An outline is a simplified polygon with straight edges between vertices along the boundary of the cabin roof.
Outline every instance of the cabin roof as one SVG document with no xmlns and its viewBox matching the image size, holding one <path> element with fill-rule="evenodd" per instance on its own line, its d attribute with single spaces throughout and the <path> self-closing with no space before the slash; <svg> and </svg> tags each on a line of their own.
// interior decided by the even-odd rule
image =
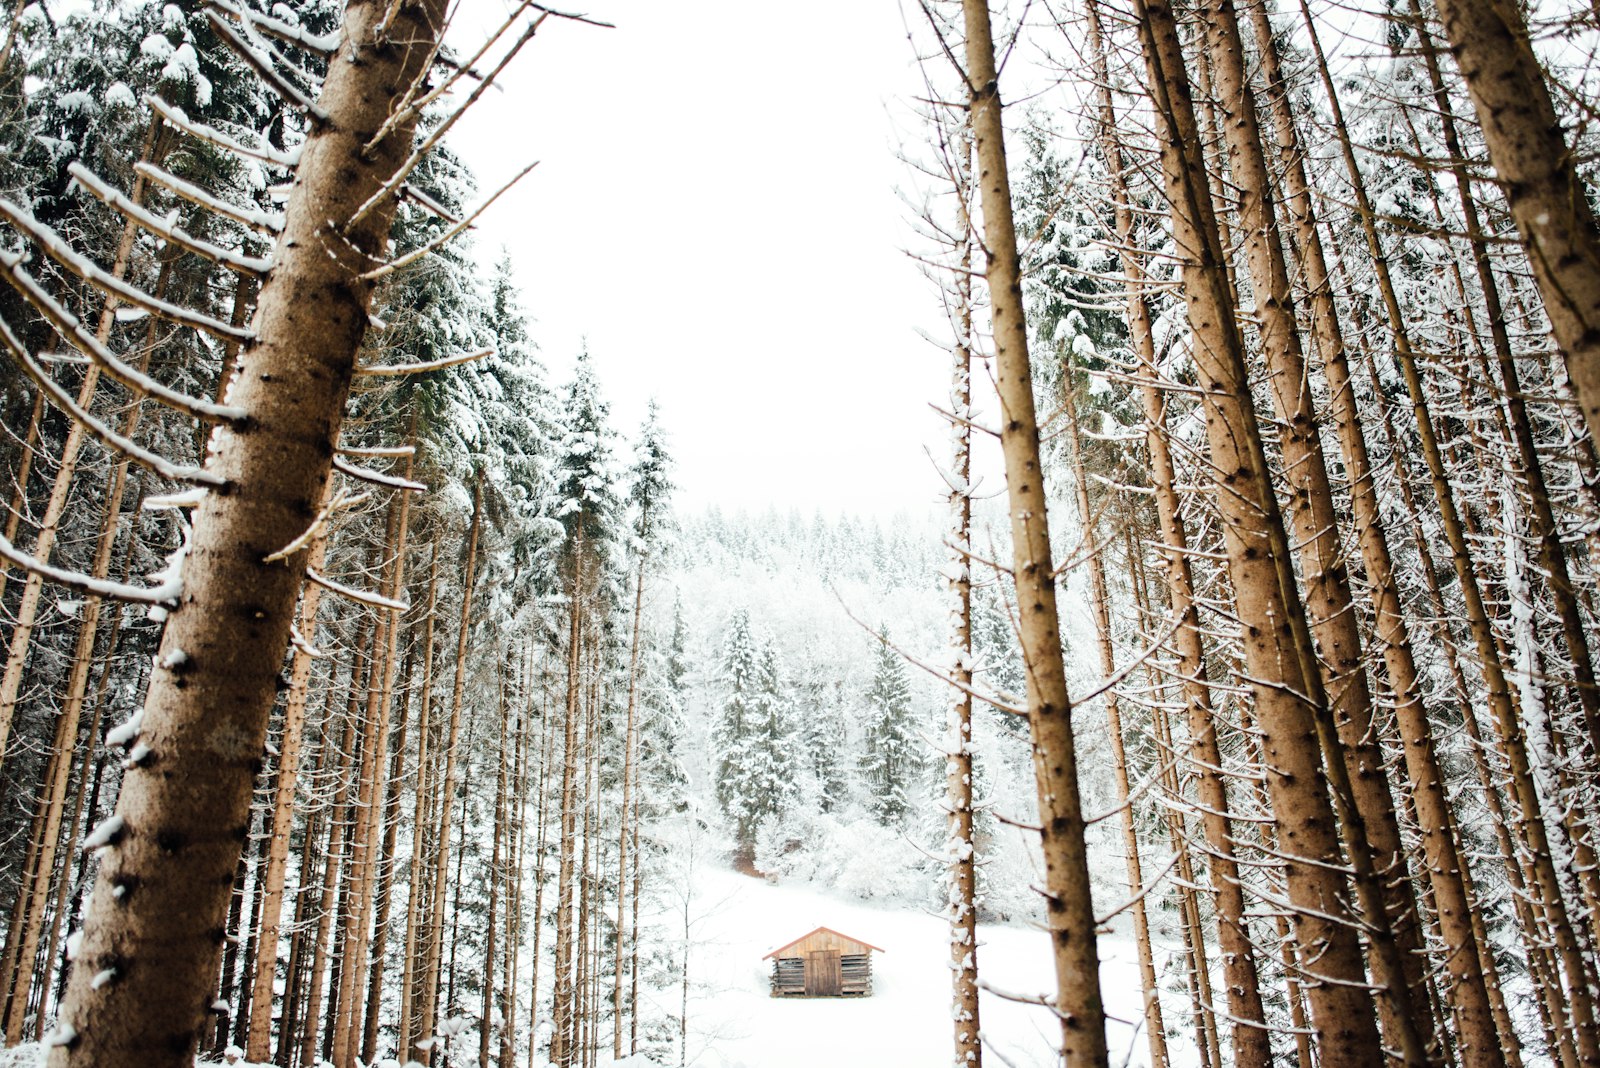
<svg viewBox="0 0 1600 1068">
<path fill-rule="evenodd" d="M 765 955 L 762 959 L 770 959 L 780 956 L 784 951 L 817 934 L 825 932 L 848 941 L 855 942 L 869 949 L 879 952 L 887 952 L 881 948 L 854 937 L 824 926 L 819 927 L 777 948 Z"/>
</svg>

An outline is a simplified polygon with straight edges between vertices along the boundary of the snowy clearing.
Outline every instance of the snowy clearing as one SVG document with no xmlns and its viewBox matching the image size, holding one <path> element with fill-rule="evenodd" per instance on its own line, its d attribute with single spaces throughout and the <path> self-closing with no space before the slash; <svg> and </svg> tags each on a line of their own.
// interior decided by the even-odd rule
<svg viewBox="0 0 1600 1068">
<path fill-rule="evenodd" d="M 809 887 L 773 885 L 729 871 L 716 869 L 701 876 L 697 907 L 704 910 L 703 941 L 693 952 L 688 1062 L 701 1068 L 873 1068 L 946 1064 L 951 1050 L 950 995 L 946 925 L 941 917 L 919 911 L 837 898 Z M 827 926 L 884 948 L 873 957 L 874 995 L 864 999 L 777 999 L 770 997 L 766 953 L 819 926 Z M 987 926 L 980 929 L 979 974 L 997 989 L 1029 996 L 1055 989 L 1048 943 L 1042 932 L 1023 926 Z M 1055 1028 L 1046 1009 L 1009 1002 L 986 990 L 981 1003 L 982 1031 L 997 1063 L 1028 1067 L 1055 1065 Z M 1109 1015 L 1132 1021 L 1142 1015 L 1138 971 L 1132 940 L 1120 931 L 1100 939 L 1102 985 Z M 1108 1027 L 1114 1064 L 1147 1065 L 1149 1053 L 1142 1033 L 1114 1020 Z M 1174 1062 L 1185 1063 L 1181 1046 Z"/>
</svg>

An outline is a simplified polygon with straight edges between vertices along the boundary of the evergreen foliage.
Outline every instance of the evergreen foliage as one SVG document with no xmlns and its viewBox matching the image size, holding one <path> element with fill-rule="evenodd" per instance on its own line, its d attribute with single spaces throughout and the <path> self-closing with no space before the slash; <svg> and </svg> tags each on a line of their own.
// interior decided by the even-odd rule
<svg viewBox="0 0 1600 1068">
<path fill-rule="evenodd" d="M 868 806 L 882 825 L 898 824 L 912 807 L 923 764 L 915 723 L 909 677 L 904 661 L 889 645 L 887 629 L 881 627 L 872 683 L 865 696 L 865 729 L 860 768 L 868 790 Z"/>
</svg>

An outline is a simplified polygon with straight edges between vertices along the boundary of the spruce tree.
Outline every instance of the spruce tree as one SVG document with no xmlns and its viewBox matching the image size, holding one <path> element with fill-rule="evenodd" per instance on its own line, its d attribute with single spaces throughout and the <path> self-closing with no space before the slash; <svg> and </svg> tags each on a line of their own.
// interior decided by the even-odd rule
<svg viewBox="0 0 1600 1068">
<path fill-rule="evenodd" d="M 741 863 L 753 860 L 757 830 L 764 819 L 782 814 L 792 801 L 795 790 L 791 753 L 792 741 L 779 689 L 775 651 L 754 635 L 748 611 L 741 609 L 732 616 L 724 643 L 721 682 L 724 696 L 722 711 L 714 727 L 712 741 L 717 758 L 715 794 L 733 830 Z"/>
<path fill-rule="evenodd" d="M 903 660 L 888 644 L 887 628 L 881 628 L 873 680 L 867 694 L 866 731 L 860 769 L 868 787 L 868 805 L 879 822 L 887 826 L 897 823 L 907 814 L 921 763 L 913 730 L 912 697 L 909 677 Z"/>
</svg>

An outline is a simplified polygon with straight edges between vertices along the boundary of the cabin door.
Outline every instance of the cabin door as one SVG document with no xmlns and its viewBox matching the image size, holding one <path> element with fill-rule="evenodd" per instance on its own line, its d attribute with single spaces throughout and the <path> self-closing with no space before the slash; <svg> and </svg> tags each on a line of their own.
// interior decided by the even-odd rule
<svg viewBox="0 0 1600 1068">
<path fill-rule="evenodd" d="M 806 958 L 805 973 L 805 993 L 810 996 L 839 996 L 841 992 L 841 974 L 840 953 L 836 950 L 810 952 Z"/>
</svg>

